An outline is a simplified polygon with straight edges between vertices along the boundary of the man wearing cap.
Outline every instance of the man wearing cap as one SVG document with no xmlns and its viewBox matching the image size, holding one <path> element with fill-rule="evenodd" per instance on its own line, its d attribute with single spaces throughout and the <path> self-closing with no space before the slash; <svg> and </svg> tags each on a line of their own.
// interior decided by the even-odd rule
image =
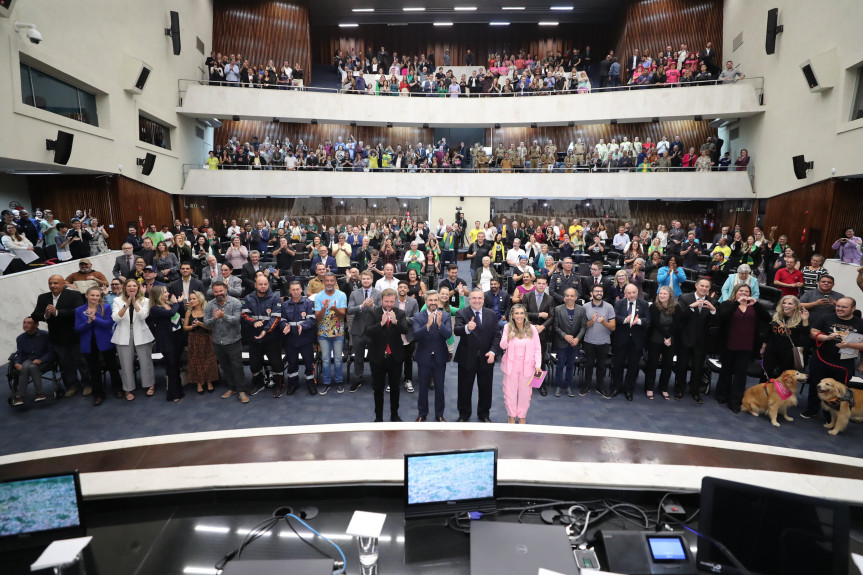
<svg viewBox="0 0 863 575">
<path fill-rule="evenodd" d="M 145 295 L 149 293 L 150 288 L 157 286 L 167 287 L 164 283 L 156 280 L 158 272 L 152 265 L 144 266 L 143 273 L 144 280 L 141 285 L 141 288 Z"/>
<path fill-rule="evenodd" d="M 106 278 L 101 272 L 92 269 L 92 263 L 89 258 L 79 259 L 79 270 L 71 274 L 65 278 L 65 284 L 72 289 L 77 289 L 76 282 L 90 282 L 94 281 L 101 287 L 105 287 L 109 284 Z"/>
</svg>

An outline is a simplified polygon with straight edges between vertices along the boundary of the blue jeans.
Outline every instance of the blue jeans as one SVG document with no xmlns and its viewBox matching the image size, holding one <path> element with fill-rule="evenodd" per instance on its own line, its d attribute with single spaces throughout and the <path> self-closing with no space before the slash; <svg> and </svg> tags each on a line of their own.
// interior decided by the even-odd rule
<svg viewBox="0 0 863 575">
<path fill-rule="evenodd" d="M 342 384 L 342 374 L 343 352 L 344 336 L 337 337 L 318 337 L 318 342 L 320 346 L 322 358 L 322 383 L 329 385 L 333 383 L 338 384 Z M 330 359 L 331 353 L 334 357 L 334 372 L 332 380 L 330 374 Z"/>
<path fill-rule="evenodd" d="M 556 349 L 557 355 L 557 368 L 555 386 L 564 389 L 568 389 L 572 383 L 575 360 L 578 353 L 578 348 L 571 346 Z"/>
</svg>

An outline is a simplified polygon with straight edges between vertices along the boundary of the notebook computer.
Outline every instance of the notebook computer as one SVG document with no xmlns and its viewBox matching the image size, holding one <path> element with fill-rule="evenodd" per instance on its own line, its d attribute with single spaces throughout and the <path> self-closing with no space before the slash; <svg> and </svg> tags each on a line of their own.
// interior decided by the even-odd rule
<svg viewBox="0 0 863 575">
<path fill-rule="evenodd" d="M 563 526 L 554 526 L 503 522 L 473 521 L 470 527 L 470 562 L 472 575 L 486 575 L 490 573 L 505 573 L 509 575 L 536 575 L 541 568 L 565 575 L 578 575 L 580 571 L 578 567 L 567 535 Z"/>
</svg>

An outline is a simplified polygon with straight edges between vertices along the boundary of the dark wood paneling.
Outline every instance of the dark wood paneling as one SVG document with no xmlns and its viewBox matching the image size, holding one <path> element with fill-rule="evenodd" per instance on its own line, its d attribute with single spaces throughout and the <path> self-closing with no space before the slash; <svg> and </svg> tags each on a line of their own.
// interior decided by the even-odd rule
<svg viewBox="0 0 863 575">
<path fill-rule="evenodd" d="M 835 252 L 832 248 L 832 243 L 844 235 L 844 230 L 848 227 L 854 228 L 856 235 L 860 236 L 863 231 L 863 195 L 863 180 L 855 178 L 846 180 L 835 180 L 835 191 L 833 207 L 831 216 L 824 226 L 823 245 L 822 249 L 827 251 L 827 257 L 835 257 Z"/>
<path fill-rule="evenodd" d="M 712 43 L 717 55 L 716 62 L 720 66 L 722 61 L 723 21 L 723 2 L 719 0 L 631 0 L 626 11 L 624 29 L 617 43 L 617 54 L 622 64 L 626 57 L 632 54 L 633 49 L 649 50 L 653 56 L 662 51 L 670 44 L 675 51 L 679 49 L 680 44 L 687 44 L 689 51 L 702 50 L 708 41 Z"/>
<path fill-rule="evenodd" d="M 308 9 L 304 1 L 287 2 L 280 0 L 249 0 L 241 2 L 225 0 L 213 0 L 213 50 L 224 54 L 239 53 L 253 65 L 266 65 L 271 58 L 279 67 L 286 59 L 292 67 L 298 61 L 304 71 L 304 82 L 309 83 L 311 79 L 311 68 L 308 15 Z"/>
<path fill-rule="evenodd" d="M 333 56 L 340 50 L 349 53 L 352 48 L 361 56 L 368 47 L 377 53 L 383 44 L 389 53 L 397 52 L 399 56 L 408 55 L 435 54 L 436 65 L 441 67 L 445 50 L 449 50 L 452 66 L 465 65 L 465 56 L 468 49 L 475 55 L 475 65 L 486 67 L 489 53 L 517 53 L 521 50 L 531 54 L 544 56 L 547 51 L 563 51 L 590 46 L 595 59 L 601 51 L 613 48 L 613 27 L 604 25 L 574 24 L 563 24 L 553 29 L 540 27 L 535 24 L 513 24 L 507 27 L 492 27 L 486 24 L 461 24 L 447 28 L 435 27 L 429 23 L 395 27 L 380 25 L 361 26 L 354 29 L 341 29 L 336 26 L 311 26 L 312 57 L 316 63 L 332 63 Z"/>
<path fill-rule="evenodd" d="M 126 235 L 125 226 L 132 222 L 138 221 L 139 214 L 143 220 L 144 227 L 154 223 L 160 230 L 162 225 L 172 225 L 173 220 L 171 196 L 148 185 L 120 175 L 118 183 L 118 189 L 120 220 L 123 226 L 123 239 Z"/>
<path fill-rule="evenodd" d="M 246 121 L 224 121 L 222 127 L 214 129 L 214 143 L 224 145 L 232 136 L 237 136 L 241 142 L 250 142 L 255 135 L 262 143 L 267 136 L 272 143 L 277 139 L 289 138 L 295 145 L 301 138 L 307 146 L 314 147 L 328 139 L 334 142 L 340 135 L 346 141 L 350 135 L 368 145 L 375 145 L 379 142 L 388 143 L 392 145 L 410 143 L 415 146 L 420 140 L 426 145 L 433 142 L 434 130 L 415 127 L 400 127 L 388 128 L 380 126 L 358 126 L 354 127 L 344 124 L 318 124 L 282 123 L 276 124 L 268 122 Z"/>
<path fill-rule="evenodd" d="M 807 259 L 812 253 L 811 244 L 816 243 L 815 251 L 831 257 L 833 253 L 830 247 L 835 239 L 828 235 L 833 213 L 838 213 L 833 206 L 836 193 L 835 180 L 826 180 L 821 182 L 768 199 L 764 216 L 764 231 L 766 236 L 772 226 L 777 226 L 775 237 L 784 234 L 788 236 L 789 244 L 802 258 Z M 806 243 L 802 242 L 804 227 L 807 231 Z M 859 203 L 852 211 L 847 213 L 859 212 Z"/>
<path fill-rule="evenodd" d="M 681 121 L 668 121 L 670 122 L 650 123 L 579 125 L 572 127 L 557 126 L 532 128 L 526 127 L 510 127 L 498 129 L 488 129 L 487 146 L 494 140 L 494 147 L 501 141 L 508 149 L 510 142 L 518 146 L 522 140 L 527 147 L 535 139 L 543 145 L 550 137 L 560 150 L 565 150 L 569 143 L 582 138 L 589 147 L 595 146 L 601 137 L 607 144 L 615 137 L 620 144 L 624 135 L 632 142 L 637 135 L 643 143 L 650 136 L 655 144 L 665 135 L 671 141 L 679 134 L 686 147 L 693 146 L 699 149 L 709 136 L 717 136 L 717 131 L 709 126 L 709 122 Z"/>
</svg>

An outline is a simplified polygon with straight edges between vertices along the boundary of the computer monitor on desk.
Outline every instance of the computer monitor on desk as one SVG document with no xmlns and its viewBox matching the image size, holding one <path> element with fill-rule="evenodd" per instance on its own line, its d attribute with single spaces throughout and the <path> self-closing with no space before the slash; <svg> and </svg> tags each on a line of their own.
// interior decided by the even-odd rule
<svg viewBox="0 0 863 575">
<path fill-rule="evenodd" d="M 496 508 L 497 485 L 497 448 L 413 454 L 405 454 L 405 519 L 451 515 L 460 512 L 476 511 L 487 512 Z"/>
</svg>

